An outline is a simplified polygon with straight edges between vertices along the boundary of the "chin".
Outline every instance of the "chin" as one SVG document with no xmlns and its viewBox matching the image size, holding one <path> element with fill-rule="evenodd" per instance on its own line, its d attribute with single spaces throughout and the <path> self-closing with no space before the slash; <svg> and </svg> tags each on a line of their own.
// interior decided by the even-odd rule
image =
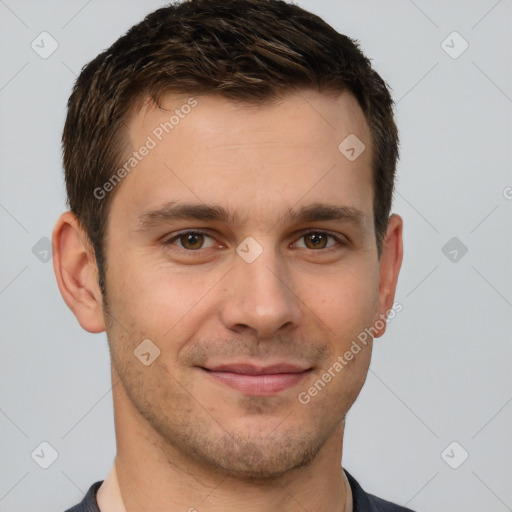
<svg viewBox="0 0 512 512">
<path fill-rule="evenodd" d="M 269 480 L 273 480 L 291 472 L 310 465 L 324 444 L 326 439 L 322 436 L 316 435 L 307 435 L 302 432 L 293 433 L 289 432 L 281 432 L 279 436 L 272 432 L 263 436 L 250 435 L 246 433 L 242 434 L 226 435 L 216 441 L 210 438 L 207 442 L 194 447 L 194 454 L 197 461 L 215 471 L 227 474 L 238 479 L 254 482 L 259 481 L 263 483 Z"/>
</svg>

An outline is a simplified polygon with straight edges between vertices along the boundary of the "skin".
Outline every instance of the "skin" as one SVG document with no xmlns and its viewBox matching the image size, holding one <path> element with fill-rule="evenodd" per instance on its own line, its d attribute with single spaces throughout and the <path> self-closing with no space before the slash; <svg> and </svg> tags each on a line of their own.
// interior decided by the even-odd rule
<svg viewBox="0 0 512 512">
<path fill-rule="evenodd" d="M 73 214 L 67 212 L 59 219 L 54 232 L 54 264 L 61 293 L 84 329 L 93 332 L 107 331 L 111 355 L 117 455 L 116 465 L 121 493 L 128 511 L 188 510 L 221 511 L 316 510 L 340 512 L 345 501 L 341 467 L 344 419 L 365 381 L 371 356 L 371 341 L 305 406 L 296 396 L 311 387 L 364 329 L 374 325 L 392 307 L 402 256 L 402 219 L 394 214 L 390 218 L 382 256 L 378 258 L 373 221 L 372 146 L 368 125 L 356 100 L 347 92 L 336 97 L 305 90 L 261 107 L 242 106 L 214 96 L 197 97 L 198 104 L 133 170 L 116 189 L 109 215 L 106 248 L 106 297 L 102 297 L 97 284 L 97 270 L 88 239 Z M 265 396 L 244 393 L 214 379 L 203 367 L 234 361 L 263 365 L 289 361 L 309 369 L 294 386 Z M 158 124 L 170 118 L 168 113 L 147 102 L 131 119 L 128 136 L 133 150 L 140 147 Z M 233 215 L 230 219 L 165 218 L 150 212 L 185 204 L 222 206 Z M 359 212 L 358 219 L 299 219 L 298 210 L 319 205 L 346 207 Z M 367 149 L 352 163 L 337 148 L 349 134 L 356 134 Z M 151 339 L 161 354 L 147 367 L 133 353 L 144 339 Z M 257 260 L 249 264 L 235 250 L 249 236 L 263 249 Z M 208 236 L 192 239 L 200 249 L 183 248 L 190 239 L 176 237 L 183 230 L 200 230 Z M 168 96 L 164 108 L 177 109 L 188 99 Z"/>
</svg>

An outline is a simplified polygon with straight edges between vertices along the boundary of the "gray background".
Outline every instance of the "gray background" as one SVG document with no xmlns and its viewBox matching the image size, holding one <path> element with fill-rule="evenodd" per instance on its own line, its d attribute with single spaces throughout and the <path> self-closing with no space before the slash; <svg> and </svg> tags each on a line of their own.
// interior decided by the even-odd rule
<svg viewBox="0 0 512 512">
<path fill-rule="evenodd" d="M 341 32 L 358 39 L 394 92 L 402 144 L 397 193 L 393 210 L 405 218 L 405 257 L 396 298 L 403 306 L 384 337 L 377 341 L 367 384 L 348 417 L 343 463 L 368 491 L 422 511 L 512 511 L 512 453 L 511 307 L 511 212 L 512 0 L 451 1 L 401 0 L 347 1 L 311 0 L 297 3 L 321 15 Z M 158 1 L 34 1 L 0 0 L 0 144 L 1 166 L 0 209 L 3 249 L 0 253 L 0 304 L 2 321 L 0 355 L 0 512 L 56 512 L 78 502 L 92 483 L 105 477 L 115 454 L 108 351 L 105 335 L 84 333 L 61 299 L 46 249 L 54 222 L 66 205 L 60 159 L 60 138 L 69 92 L 79 69 L 150 11 L 164 4 Z M 58 453 L 58 459 L 44 470 L 30 456 L 46 440 Z M 49 51 L 52 41 L 37 36 L 47 30 L 60 46 L 45 60 L 31 48 L 32 40 Z"/>
</svg>

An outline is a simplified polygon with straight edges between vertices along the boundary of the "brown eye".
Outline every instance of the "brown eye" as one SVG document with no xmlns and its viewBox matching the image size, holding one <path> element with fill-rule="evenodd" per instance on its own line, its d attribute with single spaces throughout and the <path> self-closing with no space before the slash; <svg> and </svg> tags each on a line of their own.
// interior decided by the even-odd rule
<svg viewBox="0 0 512 512">
<path fill-rule="evenodd" d="M 190 230 L 175 234 L 172 238 L 164 239 L 162 240 L 162 244 L 168 248 L 175 246 L 180 249 L 191 252 L 201 252 L 206 249 L 211 249 L 215 247 L 224 248 L 218 244 L 215 238 L 204 232 L 193 230 Z"/>
<path fill-rule="evenodd" d="M 327 232 L 319 231 L 312 231 L 302 235 L 296 243 L 294 244 L 296 248 L 314 250 L 328 249 L 332 247 L 338 246 L 342 246 L 343 242 L 337 237 Z"/>
<path fill-rule="evenodd" d="M 179 236 L 178 240 L 181 246 L 186 249 L 191 250 L 196 250 L 201 249 L 204 243 L 205 236 L 200 233 L 187 233 Z"/>
<path fill-rule="evenodd" d="M 306 247 L 310 249 L 324 249 L 327 245 L 328 239 L 328 235 L 324 233 L 314 233 L 314 232 L 303 236 L 304 242 Z"/>
</svg>

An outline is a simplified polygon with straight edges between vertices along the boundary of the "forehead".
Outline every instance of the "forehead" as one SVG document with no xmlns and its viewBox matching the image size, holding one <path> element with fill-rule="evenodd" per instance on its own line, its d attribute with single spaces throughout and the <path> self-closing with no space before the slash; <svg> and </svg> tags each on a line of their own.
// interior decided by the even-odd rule
<svg viewBox="0 0 512 512">
<path fill-rule="evenodd" d="M 222 204 L 241 215 L 258 215 L 262 220 L 281 215 L 295 205 L 306 206 L 308 202 L 317 204 L 323 202 L 357 208 L 370 214 L 372 209 L 372 147 L 370 133 L 364 115 L 355 98 L 349 92 L 334 96 L 306 90 L 290 94 L 278 101 L 251 107 L 212 95 L 195 97 L 167 95 L 159 107 L 149 101 L 133 115 L 128 124 L 129 151 L 139 154 L 136 164 L 122 181 L 114 199 L 115 204 L 124 204 L 124 214 L 157 207 L 170 201 L 198 201 L 211 204 Z"/>
</svg>

